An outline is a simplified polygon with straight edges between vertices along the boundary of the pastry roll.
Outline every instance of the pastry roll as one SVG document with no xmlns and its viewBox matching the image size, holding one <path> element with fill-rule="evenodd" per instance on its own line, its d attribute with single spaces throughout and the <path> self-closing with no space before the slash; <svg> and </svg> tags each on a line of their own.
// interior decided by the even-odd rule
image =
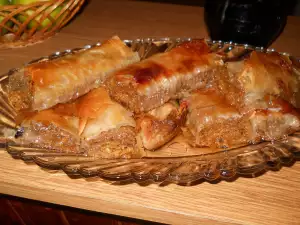
<svg viewBox="0 0 300 225">
<path fill-rule="evenodd" d="M 223 96 L 225 96 L 229 104 L 235 105 L 239 111 L 244 113 L 256 109 L 264 109 L 268 107 L 268 101 L 266 101 L 265 96 L 271 95 L 284 100 L 295 107 L 300 109 L 300 70 L 291 62 L 289 58 L 274 52 L 270 53 L 254 52 L 251 53 L 250 57 L 242 61 L 236 62 L 231 62 L 226 64 L 226 70 L 215 75 L 215 83 L 217 88 Z"/>
<path fill-rule="evenodd" d="M 159 107 L 152 110 L 147 113 L 137 116 L 137 124 L 138 136 L 141 140 L 143 147 L 148 150 L 155 150 L 168 142 L 178 134 L 181 130 L 181 126 L 184 125 L 187 111 L 185 106 L 183 103 L 180 107 L 176 101 L 170 101 Z"/>
<path fill-rule="evenodd" d="M 300 116 L 296 109 L 290 104 L 284 100 L 271 96 L 266 97 L 266 109 L 255 109 L 246 113 L 240 113 L 235 106 L 230 105 L 223 96 L 219 95 L 217 91 L 213 89 L 207 90 L 198 90 L 194 92 L 182 102 L 188 106 L 188 111 L 186 126 L 183 130 L 185 135 L 193 146 L 202 147 L 207 147 L 223 148 L 256 143 L 264 140 L 271 141 L 279 139 L 300 129 Z"/>
<path fill-rule="evenodd" d="M 82 95 L 99 86 L 112 72 L 129 64 L 139 61 L 138 53 L 134 52 L 128 47 L 117 37 L 113 37 L 105 42 L 101 45 L 90 49 L 49 61 L 44 61 L 29 65 L 9 77 L 8 91 L 8 95 L 10 102 L 17 111 L 24 109 L 31 111 L 38 110 L 43 110 L 51 107 L 59 103 L 64 103 L 77 98 Z"/>
<path fill-rule="evenodd" d="M 37 147 L 56 149 L 64 151 L 88 152 L 99 157 L 111 158 L 128 157 L 136 157 L 140 156 L 141 152 L 136 139 L 135 124 L 132 113 L 127 110 L 117 103 L 112 101 L 104 88 L 100 87 L 91 91 L 87 94 L 70 103 L 58 104 L 53 108 L 25 115 L 20 126 L 24 127 L 24 132 L 22 138 L 25 142 Z"/>
<path fill-rule="evenodd" d="M 162 105 L 171 99 L 176 98 L 184 93 L 198 88 L 205 87 L 212 76 L 219 66 L 224 65 L 220 55 L 210 52 L 210 48 L 204 40 L 195 40 L 190 42 L 184 43 L 168 52 L 155 55 L 142 61 L 128 66 L 115 72 L 107 81 L 107 85 L 111 95 L 115 100 L 136 113 L 146 112 Z"/>
</svg>

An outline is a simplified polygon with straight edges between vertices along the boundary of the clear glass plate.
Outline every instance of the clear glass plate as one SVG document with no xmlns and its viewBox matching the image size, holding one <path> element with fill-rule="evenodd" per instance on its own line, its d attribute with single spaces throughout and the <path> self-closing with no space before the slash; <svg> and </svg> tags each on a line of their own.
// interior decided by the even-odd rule
<svg viewBox="0 0 300 225">
<path fill-rule="evenodd" d="M 264 142 L 254 145 L 238 147 L 230 149 L 218 150 L 214 150 L 207 148 L 191 148 L 180 135 L 159 150 L 154 152 L 146 152 L 143 158 L 135 159 L 102 159 L 85 152 L 73 153 L 68 153 L 55 150 L 34 148 L 19 144 L 14 138 L 10 139 L 5 139 L 3 135 L 4 130 L 9 127 L 15 130 L 21 129 L 15 126 L 14 117 L 17 115 L 7 101 L 5 89 L 7 77 L 19 69 L 13 69 L 0 77 L 1 84 L 0 101 L 0 141 L 5 148 L 7 152 L 17 159 L 21 159 L 27 162 L 33 162 L 44 168 L 57 170 L 61 169 L 71 177 L 90 177 L 97 176 L 110 181 L 117 181 L 122 183 L 139 182 L 168 182 L 186 185 L 196 184 L 203 179 L 210 182 L 222 179 L 232 180 L 239 176 L 248 176 L 253 177 L 268 170 L 278 170 L 283 166 L 291 166 L 295 161 L 300 159 L 300 132 L 295 133 L 282 140 L 274 142 Z M 134 50 L 139 52 L 142 60 L 154 54 L 168 51 L 182 42 L 192 40 L 191 38 L 162 38 L 158 39 L 146 38 L 148 39 L 126 40 L 123 41 Z M 232 43 L 225 43 L 221 41 L 208 41 L 212 50 L 220 53 L 224 56 L 224 60 L 236 60 L 246 55 L 252 51 L 257 51 L 272 52 L 276 50 L 272 49 L 266 49 Z M 91 48 L 100 44 L 88 45 L 82 48 L 73 49 L 55 53 L 51 55 L 34 60 L 28 63 L 29 64 L 47 60 L 51 60 L 65 55 Z M 287 56 L 295 63 L 299 63 L 299 59 L 286 53 L 280 53 Z"/>
</svg>

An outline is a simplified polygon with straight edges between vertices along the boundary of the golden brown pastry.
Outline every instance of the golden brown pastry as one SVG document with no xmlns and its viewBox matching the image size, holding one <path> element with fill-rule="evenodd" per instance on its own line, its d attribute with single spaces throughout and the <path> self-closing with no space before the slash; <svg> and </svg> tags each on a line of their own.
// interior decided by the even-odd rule
<svg viewBox="0 0 300 225">
<path fill-rule="evenodd" d="M 188 105 L 189 112 L 187 117 L 186 128 L 183 129 L 186 136 L 190 139 L 192 144 L 196 146 L 207 146 L 220 148 L 225 147 L 231 147 L 235 145 L 242 145 L 264 141 L 270 141 L 279 139 L 300 129 L 300 118 L 299 114 L 300 96 L 300 82 L 299 69 L 286 57 L 274 52 L 270 53 L 252 52 L 248 58 L 242 61 L 232 62 L 226 63 L 224 67 L 214 74 L 212 85 L 213 89 L 204 89 L 194 92 L 183 101 Z"/>
<path fill-rule="evenodd" d="M 9 100 L 16 110 L 26 109 L 31 111 L 47 109 L 59 103 L 64 103 L 77 98 L 82 95 L 97 87 L 114 71 L 131 63 L 139 61 L 138 53 L 134 52 L 128 47 L 117 37 L 113 37 L 105 42 L 101 45 L 90 49 L 56 59 L 33 64 L 25 67 L 18 72 L 9 77 L 8 94 Z"/>
<path fill-rule="evenodd" d="M 21 137 L 17 139 L 19 143 L 33 147 L 38 147 L 57 150 L 65 152 L 82 152 L 86 150 L 81 144 L 83 144 L 78 133 L 79 123 L 79 118 L 67 113 L 57 112 L 53 109 L 49 109 L 35 113 L 23 115 L 25 117 L 21 124 L 24 129 L 24 132 Z"/>
<path fill-rule="evenodd" d="M 88 151 L 95 154 L 100 157 L 110 158 L 119 157 L 135 157 L 141 154 L 141 150 L 138 146 L 135 129 L 136 125 L 131 113 L 117 103 L 111 100 L 107 92 L 104 88 L 100 87 L 91 91 L 87 94 L 70 103 L 60 104 L 53 108 L 26 115 L 21 124 L 25 129 L 22 139 L 26 142 L 39 147 L 56 149 L 66 151 L 73 151 L 77 152 L 84 151 Z"/>
<path fill-rule="evenodd" d="M 217 68 L 223 64 L 222 57 L 210 52 L 210 48 L 204 40 L 195 40 L 193 41 L 184 43 L 168 52 L 156 55 L 137 63 L 128 66 L 123 69 L 119 70 L 110 77 L 107 81 L 107 85 L 111 95 L 115 100 L 136 113 L 146 112 L 162 105 L 171 99 L 179 97 L 182 93 L 206 86 L 207 82 L 212 78 L 212 75 Z"/>
<path fill-rule="evenodd" d="M 176 101 L 170 101 L 159 107 L 152 110 L 147 113 L 142 114 L 137 117 L 137 124 L 138 136 L 141 140 L 143 147 L 148 150 L 155 150 L 168 142 L 178 134 L 181 130 L 181 126 L 183 126 L 185 122 L 187 110 L 185 105 L 183 103 L 180 107 Z"/>
<path fill-rule="evenodd" d="M 189 112 L 187 116 L 186 128 L 183 129 L 185 135 L 193 146 L 223 148 L 231 147 L 241 145 L 245 145 L 262 141 L 271 141 L 279 139 L 300 129 L 300 115 L 294 107 L 284 100 L 277 97 L 270 96 L 265 101 L 266 109 L 255 109 L 244 113 L 240 113 L 235 106 L 230 105 L 225 98 L 213 89 L 199 90 L 194 92 L 182 102 L 188 106 Z"/>
<path fill-rule="evenodd" d="M 16 108 L 21 109 L 39 110 L 53 106 L 52 108 L 36 112 L 25 112 L 25 119 L 20 118 L 25 129 L 22 139 L 33 146 L 52 148 L 63 151 L 88 152 L 104 158 L 139 157 L 143 154 L 140 149 L 155 150 L 167 143 L 182 131 L 191 144 L 196 147 L 225 148 L 279 139 L 300 129 L 300 71 L 287 57 L 274 53 L 253 52 L 248 58 L 242 61 L 223 63 L 221 56 L 212 52 L 204 40 L 196 40 L 182 44 L 168 52 L 155 55 L 142 61 L 127 65 L 138 60 L 138 56 L 129 49 L 119 39 L 114 38 L 98 48 L 50 62 L 36 64 L 25 68 L 25 75 L 20 73 L 10 78 L 9 98 Z M 106 87 L 95 88 L 105 80 Z M 29 90 L 31 94 L 20 97 Z M 70 100 L 67 104 L 56 104 Z M 180 98 L 180 106 L 176 101 Z"/>
<path fill-rule="evenodd" d="M 141 146 L 138 146 L 135 129 L 136 125 L 133 114 L 117 103 L 111 100 L 106 89 L 102 88 L 93 90 L 78 100 L 78 115 L 80 119 L 79 128 L 79 133 L 82 139 L 87 142 L 91 149 L 102 157 L 109 158 L 122 158 L 137 157 L 141 155 Z"/>
<path fill-rule="evenodd" d="M 300 106 L 300 70 L 286 57 L 274 52 L 270 53 L 254 52 L 251 53 L 250 57 L 242 61 L 227 63 L 224 70 L 215 76 L 215 81 L 217 89 L 225 96 L 229 103 L 236 106 L 240 112 L 246 112 L 255 109 L 265 109 L 267 106 L 267 102 L 265 98 L 270 95 L 283 99 L 298 109 Z"/>
</svg>

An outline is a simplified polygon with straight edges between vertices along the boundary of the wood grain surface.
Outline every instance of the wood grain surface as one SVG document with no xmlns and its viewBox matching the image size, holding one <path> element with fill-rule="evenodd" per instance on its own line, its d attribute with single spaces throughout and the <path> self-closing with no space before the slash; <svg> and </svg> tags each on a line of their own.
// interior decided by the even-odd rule
<svg viewBox="0 0 300 225">
<path fill-rule="evenodd" d="M 35 165 L 28 165 L 21 161 L 13 159 L 4 151 L 0 151 L 0 192 L 6 194 L 106 213 L 166 223 L 181 224 L 300 224 L 300 163 L 296 163 L 292 167 L 284 168 L 277 172 L 269 172 L 257 178 L 239 178 L 232 182 L 223 181 L 216 184 L 204 182 L 196 186 L 186 187 L 171 184 L 163 186 L 153 184 L 142 186 L 137 184 L 117 185 L 108 183 L 99 179 L 72 179 L 60 171 L 53 172 L 44 170 Z M 131 39 L 141 37 L 163 37 L 167 36 L 176 37 L 207 37 L 203 17 L 203 9 L 199 7 L 183 6 L 120 0 L 91 0 L 80 15 L 59 33 L 54 37 L 40 44 L 20 49 L 10 49 L 0 50 L 0 73 L 5 73 L 9 68 L 17 67 L 28 61 L 54 52 L 85 45 L 104 40 L 115 34 L 124 39 Z M 300 38 L 300 18 L 290 17 L 283 33 L 273 45 L 277 50 L 291 53 L 300 57 L 300 46 L 297 42 Z"/>
</svg>

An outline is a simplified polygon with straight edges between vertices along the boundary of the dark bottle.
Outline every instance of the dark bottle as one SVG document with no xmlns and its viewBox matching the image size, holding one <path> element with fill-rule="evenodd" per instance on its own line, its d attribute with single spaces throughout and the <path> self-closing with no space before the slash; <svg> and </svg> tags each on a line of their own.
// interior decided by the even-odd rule
<svg viewBox="0 0 300 225">
<path fill-rule="evenodd" d="M 278 36 L 282 31 L 286 23 L 288 11 L 288 6 L 286 5 L 289 0 L 211 0 L 206 0 L 205 5 L 205 20 L 209 34 L 212 40 L 232 41 L 238 43 L 266 47 L 270 45 Z"/>
</svg>

